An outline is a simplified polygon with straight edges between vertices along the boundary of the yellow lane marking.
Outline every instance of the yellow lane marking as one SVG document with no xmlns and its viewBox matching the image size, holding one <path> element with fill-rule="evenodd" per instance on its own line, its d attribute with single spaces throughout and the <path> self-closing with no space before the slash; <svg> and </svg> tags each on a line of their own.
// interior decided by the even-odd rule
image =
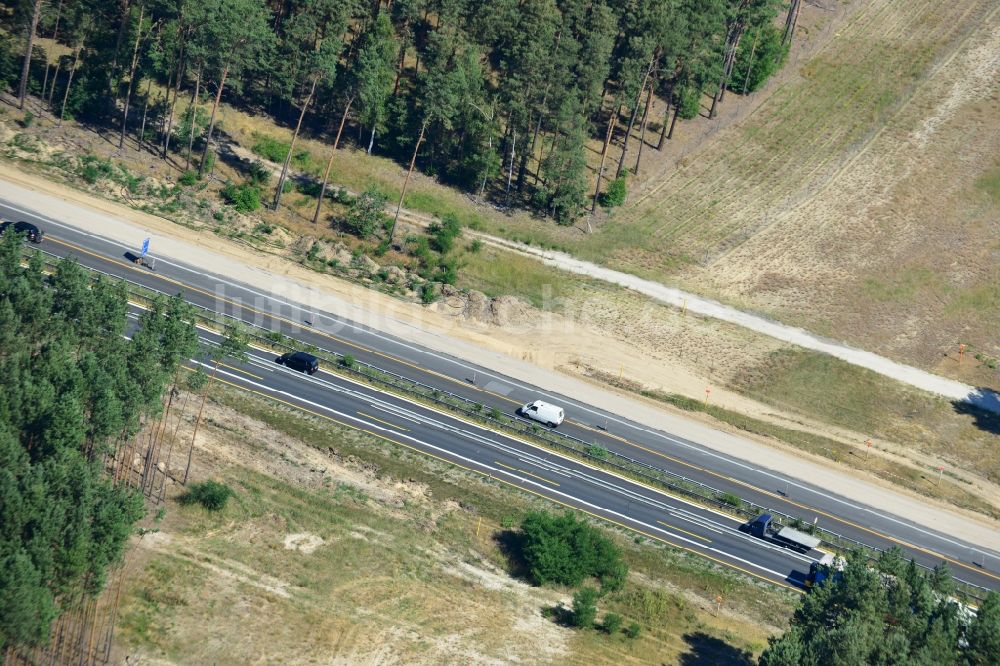
<svg viewBox="0 0 1000 666">
<path fill-rule="evenodd" d="M 221 296 L 156 273 L 141 269 L 133 265 L 104 256 L 51 236 L 46 236 L 52 241 L 96 258 L 100 260 L 182 288 L 182 289 L 202 294 L 252 313 L 258 314 L 289 324 L 298 328 L 302 328 L 303 324 L 274 313 L 260 311 L 248 305 L 231 300 Z M 312 333 L 357 350 L 379 356 L 459 385 L 468 386 L 465 382 L 436 372 L 383 352 L 365 347 L 314 328 L 308 328 Z"/>
<path fill-rule="evenodd" d="M 690 536 L 704 541 L 707 543 L 711 543 L 711 540 L 707 538 L 702 536 L 667 523 L 659 520 L 656 521 L 656 522 L 666 527 L 686 534 Z"/>
<path fill-rule="evenodd" d="M 689 468 L 701 471 L 721 479 L 727 480 L 749 489 L 780 500 L 798 508 L 818 514 L 835 521 L 861 530 L 873 535 L 947 561 L 960 567 L 1000 580 L 1000 576 L 943 555 L 871 529 L 801 503 L 797 503 L 779 495 L 740 480 L 673 457 L 635 443 L 607 431 L 603 431 L 570 420 L 570 423 L 601 433 L 635 448 L 645 451 Z M 251 307 L 155 273 L 151 273 L 129 264 L 112 259 L 51 236 L 47 236 L 51 241 L 96 258 L 104 262 L 113 264 L 216 299 L 258 314 L 299 327 L 300 323 L 272 313 L 258 311 Z M 510 398 L 478 387 L 376 350 L 371 350 L 316 329 L 308 329 L 313 333 L 347 346 L 377 355 L 456 384 L 488 394 L 515 404 L 520 404 Z"/>
<path fill-rule="evenodd" d="M 388 426 L 401 431 L 408 431 L 408 429 L 378 418 L 366 413 L 359 411 L 357 411 L 358 414 L 365 417 Z"/>
<path fill-rule="evenodd" d="M 259 380 L 263 380 L 263 377 L 249 372 L 240 368 L 235 367 L 224 363 L 220 363 L 219 365 L 249 376 Z"/>
<path fill-rule="evenodd" d="M 651 449 L 606 431 L 602 431 L 579 423 L 573 423 L 581 427 L 602 433 L 627 445 L 694 470 L 702 472 L 720 479 L 728 481 L 800 509 L 822 516 L 835 522 L 861 530 L 872 535 L 946 561 L 960 567 L 1000 580 L 1000 576 L 975 566 L 967 564 L 931 550 L 921 547 L 899 538 L 893 537 L 838 516 L 802 503 L 793 501 L 786 497 L 759 487 L 752 484 L 671 456 L 662 452 Z"/>
</svg>

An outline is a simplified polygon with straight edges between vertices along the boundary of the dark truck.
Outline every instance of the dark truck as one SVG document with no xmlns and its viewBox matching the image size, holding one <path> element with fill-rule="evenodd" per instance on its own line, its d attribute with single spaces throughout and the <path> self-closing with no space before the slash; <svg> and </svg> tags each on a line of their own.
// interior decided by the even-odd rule
<svg viewBox="0 0 1000 666">
<path fill-rule="evenodd" d="M 747 532 L 754 536 L 803 553 L 807 552 L 818 546 L 822 542 L 819 538 L 805 532 L 789 527 L 777 528 L 773 522 L 771 514 L 761 514 L 751 521 L 740 526 L 741 531 Z"/>
<path fill-rule="evenodd" d="M 830 554 L 824 554 L 820 560 L 811 563 L 809 573 L 804 582 L 806 589 L 810 590 L 821 583 L 825 580 L 829 579 L 836 582 L 842 577 L 842 573 L 846 563 L 844 559 Z"/>
</svg>

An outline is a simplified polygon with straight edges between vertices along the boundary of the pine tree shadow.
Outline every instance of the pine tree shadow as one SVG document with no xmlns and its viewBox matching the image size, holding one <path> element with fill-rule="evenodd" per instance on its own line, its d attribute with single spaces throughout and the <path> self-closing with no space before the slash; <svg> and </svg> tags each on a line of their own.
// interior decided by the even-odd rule
<svg viewBox="0 0 1000 666">
<path fill-rule="evenodd" d="M 529 576 L 528 568 L 523 556 L 523 540 L 519 532 L 507 529 L 495 533 L 493 538 L 500 551 L 508 561 L 508 571 L 509 575 L 532 585 L 536 584 Z"/>
<path fill-rule="evenodd" d="M 979 429 L 995 435 L 1000 435 L 1000 408 L 1000 400 L 995 392 L 985 388 L 979 388 L 974 391 L 966 401 L 953 401 L 952 405 L 955 413 L 971 416 L 974 425 Z"/>
<path fill-rule="evenodd" d="M 718 638 L 709 635 L 703 632 L 698 631 L 686 634 L 682 637 L 691 649 L 687 652 L 681 655 L 679 661 L 680 666 L 709 666 L 724 665 L 751 666 L 755 663 L 751 653 L 739 649 Z"/>
</svg>

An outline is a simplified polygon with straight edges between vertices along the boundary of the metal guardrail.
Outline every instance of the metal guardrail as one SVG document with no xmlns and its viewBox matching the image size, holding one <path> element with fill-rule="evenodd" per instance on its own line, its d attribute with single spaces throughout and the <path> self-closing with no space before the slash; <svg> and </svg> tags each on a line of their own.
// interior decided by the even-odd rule
<svg viewBox="0 0 1000 666">
<path fill-rule="evenodd" d="M 744 499 L 682 475 L 607 449 L 596 442 L 589 442 L 563 432 L 549 429 L 442 389 L 434 387 L 355 359 L 350 356 L 310 345 L 304 348 L 340 371 L 389 388 L 407 393 L 516 435 L 530 437 L 606 468 L 611 468 L 637 480 L 650 481 L 670 491 L 693 499 L 700 503 L 750 519 L 762 513 L 770 514 L 778 526 L 790 526 L 812 532 L 821 539 L 821 545 L 837 551 L 859 550 L 874 562 L 884 550 L 825 529 L 819 529 L 797 517 Z M 283 334 L 226 314 L 188 302 L 199 319 L 223 331 L 228 327 L 238 327 L 246 331 L 250 337 L 274 350 L 297 351 L 303 346 L 290 344 L 297 341 Z M 169 294 L 94 268 L 85 267 L 88 271 L 125 283 L 130 296 L 151 301 Z M 990 590 L 953 576 L 960 594 L 981 601 Z M 63 257 L 37 249 L 46 259 L 46 265 L 52 266 Z M 932 571 L 931 567 L 917 563 L 922 570 Z"/>
</svg>

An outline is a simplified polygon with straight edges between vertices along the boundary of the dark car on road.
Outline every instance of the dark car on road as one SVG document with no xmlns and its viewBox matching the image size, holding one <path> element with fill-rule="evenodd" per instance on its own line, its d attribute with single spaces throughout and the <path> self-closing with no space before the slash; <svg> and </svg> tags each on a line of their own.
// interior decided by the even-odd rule
<svg viewBox="0 0 1000 666">
<path fill-rule="evenodd" d="M 315 374 L 319 369 L 319 362 L 318 358 L 305 352 L 290 352 L 282 355 L 276 359 L 277 363 L 282 364 L 291 369 L 307 373 L 311 375 Z"/>
<path fill-rule="evenodd" d="M 0 222 L 0 237 L 10 229 L 17 233 L 24 234 L 27 239 L 31 242 L 37 244 L 41 242 L 45 233 L 33 224 L 26 222 Z"/>
</svg>

